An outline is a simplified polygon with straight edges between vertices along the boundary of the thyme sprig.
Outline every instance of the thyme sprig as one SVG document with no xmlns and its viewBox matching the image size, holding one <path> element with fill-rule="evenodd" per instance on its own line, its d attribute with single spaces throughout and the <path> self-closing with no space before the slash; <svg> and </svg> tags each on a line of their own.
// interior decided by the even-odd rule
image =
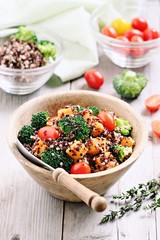
<svg viewBox="0 0 160 240">
<path fill-rule="evenodd" d="M 134 187 L 119 195 L 114 195 L 111 202 L 116 204 L 117 206 L 120 200 L 121 201 L 121 205 L 124 204 L 117 210 L 110 210 L 110 213 L 104 216 L 101 220 L 100 224 L 106 223 L 107 222 L 114 221 L 115 219 L 123 217 L 127 212 L 132 211 L 137 211 L 141 208 L 142 204 L 146 201 L 151 200 L 152 202 L 151 204 L 144 207 L 144 210 L 148 210 L 152 211 L 159 207 L 160 207 L 160 198 L 156 199 L 160 189 L 160 181 L 155 179 L 152 179 L 145 184 L 143 183 L 139 184 L 137 187 Z"/>
<path fill-rule="evenodd" d="M 144 210 L 151 210 L 151 211 L 155 210 L 155 209 L 160 207 L 160 198 L 157 198 L 159 199 L 155 199 L 157 200 L 151 204 L 144 207 Z"/>
</svg>

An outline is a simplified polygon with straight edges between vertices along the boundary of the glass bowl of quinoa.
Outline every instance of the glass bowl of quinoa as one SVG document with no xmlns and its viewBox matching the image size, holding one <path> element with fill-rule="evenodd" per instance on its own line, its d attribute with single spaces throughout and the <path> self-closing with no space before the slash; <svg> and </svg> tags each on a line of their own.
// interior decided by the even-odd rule
<svg viewBox="0 0 160 240">
<path fill-rule="evenodd" d="M 6 92 L 12 94 L 23 95 L 31 93 L 35 91 L 45 84 L 53 74 L 57 66 L 60 62 L 62 58 L 63 52 L 63 47 L 59 39 L 55 35 L 54 37 L 40 32 L 30 30 L 30 28 L 23 26 L 19 26 L 21 27 L 6 29 L 1 31 L 0 34 L 0 88 Z"/>
</svg>

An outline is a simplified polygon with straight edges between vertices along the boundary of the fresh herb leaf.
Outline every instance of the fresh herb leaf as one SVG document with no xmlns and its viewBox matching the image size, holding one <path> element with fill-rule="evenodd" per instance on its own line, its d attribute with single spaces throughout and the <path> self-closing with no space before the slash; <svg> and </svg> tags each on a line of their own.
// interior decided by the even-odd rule
<svg viewBox="0 0 160 240">
<path fill-rule="evenodd" d="M 106 223 L 122 217 L 128 212 L 133 211 L 137 211 L 140 209 L 144 202 L 148 201 L 149 200 L 153 202 L 149 205 L 146 206 L 142 209 L 151 211 L 155 210 L 160 207 L 160 198 L 156 198 L 160 190 L 160 180 L 152 179 L 145 184 L 143 183 L 140 184 L 136 187 L 134 187 L 119 195 L 114 195 L 111 202 L 116 204 L 116 206 L 119 202 L 117 201 L 121 201 L 121 205 L 123 204 L 117 211 L 111 210 L 109 214 L 103 216 L 103 217 L 100 222 L 100 224 Z"/>
</svg>

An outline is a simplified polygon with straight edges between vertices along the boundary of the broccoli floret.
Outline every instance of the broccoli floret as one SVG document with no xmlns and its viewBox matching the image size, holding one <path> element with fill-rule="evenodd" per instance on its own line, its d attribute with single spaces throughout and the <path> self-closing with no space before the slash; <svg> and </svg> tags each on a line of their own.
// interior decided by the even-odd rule
<svg viewBox="0 0 160 240">
<path fill-rule="evenodd" d="M 80 112 L 84 110 L 84 107 L 83 107 L 79 105 L 75 105 L 74 107 L 78 113 L 79 112 Z"/>
<path fill-rule="evenodd" d="M 72 164 L 72 160 L 67 154 L 67 153 L 61 150 L 52 149 L 47 151 L 46 151 L 42 153 L 42 155 L 41 160 L 52 167 L 56 169 L 56 168 L 60 167 L 65 169 L 65 170 L 69 172 L 70 169 Z"/>
<path fill-rule="evenodd" d="M 49 57 L 53 57 L 52 58 L 54 61 L 56 57 L 56 49 L 54 45 L 55 44 L 47 40 L 41 40 L 39 41 L 38 41 L 36 45 L 37 45 L 37 47 L 40 51 L 45 59 L 49 59 Z"/>
<path fill-rule="evenodd" d="M 92 114 L 96 116 L 99 114 L 100 110 L 98 107 L 94 106 L 89 106 L 88 109 L 91 110 Z"/>
<path fill-rule="evenodd" d="M 60 120 L 59 123 L 59 124 L 61 131 L 63 131 L 65 135 L 69 135 L 72 139 L 77 140 L 83 140 L 89 137 L 90 131 L 90 129 L 87 124 L 85 120 L 82 116 L 68 116 L 70 117 L 65 117 Z"/>
<path fill-rule="evenodd" d="M 34 114 L 32 115 L 31 124 L 31 126 L 37 130 L 38 130 L 43 127 L 47 125 L 47 120 L 49 119 L 48 112 L 40 112 L 36 114 Z"/>
<path fill-rule="evenodd" d="M 117 161 L 121 162 L 125 161 L 123 160 L 127 158 L 131 155 L 132 151 L 132 148 L 130 147 L 125 147 L 120 145 L 116 145 L 114 146 L 113 146 L 111 150 L 114 157 L 115 156 L 117 160 Z"/>
<path fill-rule="evenodd" d="M 132 99 L 136 98 L 141 92 L 146 85 L 148 81 L 148 80 L 146 77 L 139 73 L 137 73 L 133 71 L 129 70 L 126 70 L 122 72 L 123 73 L 119 75 L 114 78 L 113 82 L 113 86 L 117 92 L 119 94 L 123 97 L 125 98 Z"/>
<path fill-rule="evenodd" d="M 15 38 L 19 40 L 21 40 L 27 42 L 32 41 L 36 42 L 37 41 L 37 37 L 36 37 L 35 33 L 26 27 L 25 26 L 21 26 L 18 28 L 18 32 L 15 34 Z"/>
<path fill-rule="evenodd" d="M 122 118 L 116 118 L 115 120 L 116 126 L 115 130 L 116 132 L 120 132 L 122 135 L 126 136 L 130 135 L 131 130 L 132 128 L 129 122 L 126 120 Z"/>
<path fill-rule="evenodd" d="M 34 133 L 34 131 L 32 127 L 28 125 L 24 125 L 21 129 L 18 134 L 18 138 L 21 143 L 23 144 L 27 144 L 31 145 L 33 143 L 33 139 L 31 139 L 31 137 Z"/>
</svg>

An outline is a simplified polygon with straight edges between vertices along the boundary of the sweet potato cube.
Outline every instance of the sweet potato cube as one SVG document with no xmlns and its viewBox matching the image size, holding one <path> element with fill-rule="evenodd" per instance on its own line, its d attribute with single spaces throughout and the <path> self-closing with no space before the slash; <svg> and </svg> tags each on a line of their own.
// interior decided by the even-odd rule
<svg viewBox="0 0 160 240">
<path fill-rule="evenodd" d="M 100 134 L 104 132 L 104 128 L 103 124 L 98 121 L 99 120 L 94 120 L 92 123 L 92 129 L 91 134 L 94 138 L 95 137 L 102 135 Z"/>
<path fill-rule="evenodd" d="M 90 125 L 92 120 L 92 115 L 90 111 L 86 110 L 85 110 L 82 115 L 82 116 L 85 120 L 88 125 Z"/>
<path fill-rule="evenodd" d="M 134 143 L 135 144 L 134 140 L 130 137 L 123 137 L 122 142 L 121 140 L 121 144 L 122 146 L 133 147 Z"/>
<path fill-rule="evenodd" d="M 95 155 L 99 153 L 100 151 L 100 140 L 97 138 L 91 138 L 87 140 L 86 145 L 86 146 L 88 149 L 87 153 L 93 155 Z"/>
<path fill-rule="evenodd" d="M 41 157 L 42 153 L 49 148 L 48 147 L 41 139 L 39 142 L 38 140 L 38 144 L 37 144 L 33 147 L 32 152 L 35 156 L 40 157 Z"/>
<path fill-rule="evenodd" d="M 58 110 L 58 118 L 61 119 L 65 116 L 68 115 L 73 115 L 73 112 L 71 108 L 66 108 Z"/>
<path fill-rule="evenodd" d="M 76 139 L 73 144 L 71 144 L 69 148 L 66 151 L 66 152 L 75 162 L 79 159 L 82 159 L 86 153 L 87 153 L 88 149 L 85 145 L 85 144 L 80 141 L 76 141 Z"/>
</svg>

